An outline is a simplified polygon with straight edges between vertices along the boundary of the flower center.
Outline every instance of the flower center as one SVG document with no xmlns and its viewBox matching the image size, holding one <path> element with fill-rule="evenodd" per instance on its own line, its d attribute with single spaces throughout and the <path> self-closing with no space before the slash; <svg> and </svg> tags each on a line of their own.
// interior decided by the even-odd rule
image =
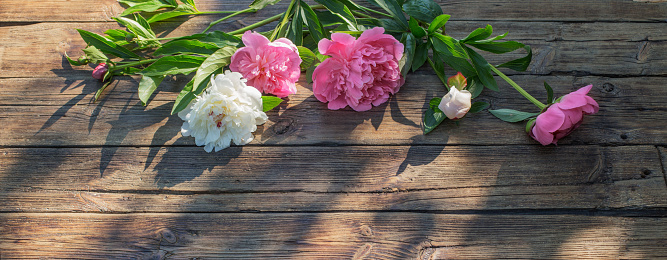
<svg viewBox="0 0 667 260">
<path fill-rule="evenodd" d="M 214 121 L 215 123 L 216 121 L 216 127 L 221 128 L 222 126 L 222 121 L 225 117 L 225 114 L 215 114 L 212 110 L 209 114 L 209 116 L 211 116 Z"/>
</svg>

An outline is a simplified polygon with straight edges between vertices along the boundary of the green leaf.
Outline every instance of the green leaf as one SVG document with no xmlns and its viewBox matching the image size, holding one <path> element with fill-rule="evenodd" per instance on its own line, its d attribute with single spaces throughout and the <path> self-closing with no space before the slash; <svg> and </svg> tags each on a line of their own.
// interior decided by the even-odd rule
<svg viewBox="0 0 667 260">
<path fill-rule="evenodd" d="M 196 9 L 189 5 L 179 5 L 178 7 L 171 11 L 157 14 L 153 16 L 147 20 L 149 23 L 152 23 L 172 18 L 180 16 L 191 15 L 196 14 Z"/>
<path fill-rule="evenodd" d="M 480 81 L 478 76 L 474 76 L 467 79 L 468 83 L 468 85 L 465 89 L 472 93 L 472 98 L 475 98 L 479 96 L 483 90 L 484 89 L 484 85 Z"/>
<path fill-rule="evenodd" d="M 160 76 L 167 75 L 182 74 L 186 75 L 196 70 L 202 63 L 207 58 L 198 56 L 184 55 L 179 55 L 175 56 L 170 56 L 162 57 L 146 68 L 139 73 L 146 76 Z"/>
<path fill-rule="evenodd" d="M 122 45 L 129 44 L 127 41 L 129 37 L 134 38 L 137 36 L 132 33 L 124 30 L 118 29 L 111 29 L 104 32 L 109 36 L 106 37 L 118 45 Z"/>
<path fill-rule="evenodd" d="M 133 13 L 138 12 L 154 12 L 162 8 L 172 7 L 176 7 L 169 4 L 164 3 L 158 0 L 154 0 L 152 1 L 148 1 L 143 3 L 137 4 L 126 9 L 122 12 L 120 16 L 126 16 Z"/>
<path fill-rule="evenodd" d="M 433 60 L 432 60 L 428 57 L 427 60 L 434 71 L 438 77 L 448 90 L 445 72 L 444 71 L 444 67 L 443 63 L 441 59 L 437 53 L 433 53 Z"/>
<path fill-rule="evenodd" d="M 434 97 L 436 98 L 432 98 L 429 102 L 429 108 L 435 111 L 439 109 L 438 107 L 442 100 L 442 98 L 438 97 Z"/>
<path fill-rule="evenodd" d="M 172 115 L 177 113 L 181 111 L 187 107 L 190 103 L 190 102 L 196 98 L 196 95 L 192 92 L 194 79 L 193 79 L 183 88 L 176 99 L 171 112 Z"/>
<path fill-rule="evenodd" d="M 295 5 L 294 15 L 289 27 L 288 31 L 287 38 L 291 40 L 295 45 L 300 46 L 303 44 L 303 27 L 304 23 L 303 20 L 304 20 L 301 14 L 301 9 L 300 5 Z"/>
<path fill-rule="evenodd" d="M 444 113 L 438 109 L 437 111 L 433 109 L 429 108 L 425 112 L 423 116 L 423 130 L 424 136 L 432 131 L 446 119 L 446 117 Z"/>
<path fill-rule="evenodd" d="M 203 61 L 197 70 L 195 75 L 193 79 L 193 83 L 196 88 L 194 89 L 195 94 L 200 94 L 204 89 L 207 85 L 202 85 L 202 83 L 206 84 L 210 78 L 213 73 L 218 70 L 223 68 L 229 64 L 231 60 L 231 56 L 238 50 L 234 47 L 228 46 L 223 48 L 222 48 L 217 51 Z"/>
<path fill-rule="evenodd" d="M 515 110 L 509 109 L 499 109 L 495 110 L 489 110 L 493 115 L 502 120 L 506 122 L 519 122 L 527 119 L 534 116 L 538 115 L 540 113 L 533 113 L 523 112 Z"/>
<path fill-rule="evenodd" d="M 313 82 L 313 78 L 312 77 L 314 73 L 314 71 L 319 64 L 319 63 L 313 66 L 309 67 L 306 71 L 306 77 L 308 81 L 308 83 L 312 83 Z"/>
<path fill-rule="evenodd" d="M 440 15 L 443 15 L 442 9 L 435 1 L 431 0 L 411 0 L 403 4 L 403 9 L 411 18 L 415 17 L 414 18 L 424 22 L 430 22 Z"/>
<path fill-rule="evenodd" d="M 447 83 L 447 85 L 451 88 L 453 87 L 459 89 L 459 90 L 463 90 L 467 85 L 467 80 L 460 72 L 455 75 L 448 78 Z"/>
<path fill-rule="evenodd" d="M 226 33 L 221 31 L 214 31 L 209 33 L 203 33 L 186 36 L 175 39 L 169 42 L 165 43 L 165 45 L 175 41 L 192 39 L 190 40 L 198 40 L 201 42 L 213 43 L 214 44 L 221 48 L 227 46 L 234 46 L 238 47 L 242 43 L 241 39 L 235 36 Z"/>
<path fill-rule="evenodd" d="M 327 38 L 325 31 L 316 13 L 312 10 L 308 4 L 302 1 L 299 1 L 300 5 L 301 15 L 304 19 L 303 21 L 305 22 L 309 30 L 311 36 L 317 43 L 322 39 Z"/>
<path fill-rule="evenodd" d="M 411 33 L 403 33 L 406 37 L 405 44 L 404 42 L 405 47 L 405 51 L 403 56 L 401 60 L 404 60 L 404 64 L 401 68 L 401 72 L 404 78 L 405 77 L 406 77 L 413 63 L 413 60 L 415 56 L 416 50 L 416 40 L 413 34 Z"/>
<path fill-rule="evenodd" d="M 282 0 L 255 0 L 249 5 L 249 9 L 250 8 L 258 10 L 262 9 L 267 6 L 269 5 L 273 5 L 281 1 Z"/>
<path fill-rule="evenodd" d="M 425 36 L 427 35 L 427 33 L 424 28 L 422 28 L 419 24 L 417 20 L 412 17 L 410 17 L 409 24 L 410 30 L 414 36 L 418 39 L 420 39 Z"/>
<path fill-rule="evenodd" d="M 413 63 L 411 67 L 413 72 L 422 67 L 428 58 L 428 50 L 430 47 L 429 43 L 420 42 L 417 46 L 415 51 L 415 55 L 413 59 Z"/>
<path fill-rule="evenodd" d="M 105 63 L 109 60 L 106 55 L 105 55 L 99 50 L 95 47 L 94 46 L 90 46 L 86 48 L 81 50 L 85 53 L 87 60 L 91 63 Z"/>
<path fill-rule="evenodd" d="M 188 53 L 204 55 L 209 55 L 214 53 L 220 48 L 216 45 L 211 43 L 205 43 L 198 40 L 180 40 L 176 41 L 171 41 L 167 43 L 163 44 L 163 46 L 159 48 L 154 52 L 154 56 L 166 55 L 170 55 L 180 53 Z"/>
<path fill-rule="evenodd" d="M 271 110 L 283 102 L 284 101 L 280 98 L 272 96 L 262 96 L 261 98 L 262 100 L 263 112 L 266 112 Z"/>
<path fill-rule="evenodd" d="M 389 15 L 391 15 L 394 20 L 398 22 L 403 30 L 408 30 L 409 26 L 407 21 L 403 13 L 401 6 L 398 1 L 394 0 L 366 0 L 369 2 L 384 9 Z"/>
<path fill-rule="evenodd" d="M 146 76 L 144 75 L 141 80 L 138 87 L 138 94 L 141 101 L 144 106 L 146 106 L 150 97 L 157 88 L 157 86 L 161 83 L 164 78 L 164 76 Z"/>
<path fill-rule="evenodd" d="M 449 15 L 444 14 L 437 16 L 430 24 L 428 30 L 429 34 L 433 34 L 434 33 L 440 28 L 444 26 L 450 18 L 451 16 Z"/>
<path fill-rule="evenodd" d="M 544 85 L 544 86 L 547 92 L 547 104 L 551 104 L 554 103 L 554 94 L 553 90 L 547 82 L 545 80 Z"/>
<path fill-rule="evenodd" d="M 490 104 L 486 102 L 483 102 L 479 101 L 481 102 L 476 102 L 472 104 L 470 109 L 468 113 L 476 113 L 480 112 L 489 107 L 490 107 Z"/>
<path fill-rule="evenodd" d="M 469 42 L 474 41 L 483 40 L 492 35 L 493 29 L 491 25 L 488 25 L 484 28 L 479 28 L 470 33 L 467 37 L 460 41 L 463 42 Z"/>
<path fill-rule="evenodd" d="M 492 42 L 503 39 L 504 38 L 508 35 L 508 32 L 504 33 L 506 34 L 499 35 L 493 38 L 488 39 L 484 40 L 476 40 L 475 43 L 487 43 Z"/>
<path fill-rule="evenodd" d="M 160 46 L 160 41 L 156 40 L 156 36 L 148 24 L 148 23 L 141 15 L 136 15 L 137 21 L 133 20 L 123 17 L 113 17 L 116 21 L 125 26 L 136 35 L 139 41 L 137 43 L 139 44 L 140 48 L 144 48 Z"/>
<path fill-rule="evenodd" d="M 104 90 L 112 83 L 112 81 L 108 81 L 104 83 L 102 87 L 97 90 L 94 96 L 93 101 L 96 102 L 99 98 Z"/>
<path fill-rule="evenodd" d="M 532 52 L 531 47 L 527 45 L 523 48 L 528 52 L 527 56 L 514 60 L 502 64 L 495 67 L 504 67 L 509 68 L 516 71 L 526 71 L 532 59 Z"/>
<path fill-rule="evenodd" d="M 456 39 L 449 36 L 443 35 L 435 32 L 431 38 L 431 42 L 436 51 L 456 57 L 467 59 L 468 56 L 463 48 Z"/>
<path fill-rule="evenodd" d="M 70 65 L 75 66 L 81 66 L 86 65 L 91 62 L 88 61 L 88 60 L 83 57 L 82 57 L 77 60 L 75 60 L 71 59 L 66 53 L 64 54 L 66 58 L 70 64 Z"/>
<path fill-rule="evenodd" d="M 482 44 L 478 44 L 473 42 L 466 43 L 478 49 L 490 52 L 492 53 L 499 54 L 510 52 L 516 50 L 525 46 L 524 44 L 514 41 L 508 41 L 504 42 L 491 42 Z"/>
<path fill-rule="evenodd" d="M 464 47 L 470 57 L 479 77 L 480 81 L 488 88 L 495 91 L 499 91 L 497 83 L 493 77 L 492 73 L 491 66 L 484 58 L 473 50 L 467 47 Z"/>
<path fill-rule="evenodd" d="M 300 58 L 302 59 L 302 62 L 300 66 L 302 70 L 306 70 L 312 66 L 317 58 L 315 54 L 309 49 L 305 47 L 299 46 L 297 46 Z"/>
<path fill-rule="evenodd" d="M 104 53 L 111 54 L 121 58 L 128 59 L 140 59 L 141 57 L 125 48 L 116 44 L 108 39 L 100 35 L 94 33 L 79 29 L 77 29 L 81 36 L 84 41 L 90 46 L 94 46 L 98 49 Z"/>
<path fill-rule="evenodd" d="M 356 20 L 354 16 L 347 6 L 340 2 L 333 0 L 314 0 L 317 2 L 325 6 L 327 10 L 339 17 L 346 23 L 349 29 L 353 31 L 357 31 L 357 24 Z"/>
</svg>

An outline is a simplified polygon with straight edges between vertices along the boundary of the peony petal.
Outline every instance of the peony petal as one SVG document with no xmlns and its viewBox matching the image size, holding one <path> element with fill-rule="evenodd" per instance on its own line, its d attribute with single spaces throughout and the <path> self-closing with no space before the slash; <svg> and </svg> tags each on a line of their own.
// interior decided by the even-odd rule
<svg viewBox="0 0 667 260">
<path fill-rule="evenodd" d="M 585 95 L 587 95 L 590 91 L 592 89 L 593 85 L 588 85 L 586 86 L 581 88 L 576 91 L 572 92 L 572 94 Z"/>
<path fill-rule="evenodd" d="M 249 31 L 247 31 L 242 35 L 242 40 L 245 46 L 252 49 L 257 49 L 262 48 L 270 43 L 270 41 L 264 36 L 258 33 L 253 32 Z"/>
<path fill-rule="evenodd" d="M 583 95 L 582 95 L 570 93 L 570 94 L 565 95 L 558 104 L 561 109 L 571 109 L 578 108 L 584 106 L 588 103 L 585 97 L 587 96 Z"/>
<path fill-rule="evenodd" d="M 532 137 L 543 145 L 548 145 L 553 143 L 554 139 L 554 137 L 552 133 L 545 131 L 541 128 L 538 128 L 536 123 L 532 130 Z"/>
<path fill-rule="evenodd" d="M 540 131 L 547 132 L 551 133 L 557 131 L 563 124 L 565 119 L 565 115 L 558 106 L 558 104 L 554 104 L 548 108 L 545 112 L 539 115 L 536 120 L 535 128 L 540 128 Z"/>
</svg>

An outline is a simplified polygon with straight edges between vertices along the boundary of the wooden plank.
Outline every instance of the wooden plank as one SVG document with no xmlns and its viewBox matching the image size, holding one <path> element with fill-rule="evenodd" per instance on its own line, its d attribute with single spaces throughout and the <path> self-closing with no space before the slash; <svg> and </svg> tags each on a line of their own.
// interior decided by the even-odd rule
<svg viewBox="0 0 667 260">
<path fill-rule="evenodd" d="M 658 152 L 653 146 L 602 147 L 590 146 L 562 146 L 555 149 L 532 146 L 501 146 L 495 147 L 459 146 L 365 147 L 255 147 L 233 148 L 217 154 L 207 154 L 200 148 L 180 147 L 166 148 L 59 148 L 1 149 L 0 180 L 3 185 L 0 212 L 223 212 L 256 211 L 419 210 L 427 211 L 534 209 L 650 209 L 667 207 L 667 191 Z"/>
<path fill-rule="evenodd" d="M 452 15 L 452 20 L 488 20 L 533 21 L 625 21 L 662 22 L 667 11 L 667 5 L 652 3 L 638 3 L 648 1 L 629 1 L 617 0 L 607 1 L 603 4 L 595 0 L 577 1 L 558 0 L 554 1 L 544 0 L 537 1 L 523 0 L 519 1 L 501 0 L 489 2 L 476 0 L 454 1 L 437 0 L 444 12 Z M 96 1 L 76 0 L 57 0 L 48 2 L 35 0 L 0 0 L 0 21 L 40 22 L 45 21 L 109 21 L 111 16 L 116 16 L 122 12 L 123 8 L 114 0 L 100 0 Z M 240 10 L 246 8 L 251 0 L 234 1 L 197 0 L 197 6 L 200 11 Z M 273 7 L 268 7 L 275 13 L 284 11 L 289 2 L 284 1 Z M 50 10 L 69 10 L 66 12 L 54 12 Z M 362 4 L 367 5 L 366 1 L 356 1 Z"/>
<path fill-rule="evenodd" d="M 464 215 L 372 212 L 366 213 L 267 214 L 0 214 L 3 224 L 0 228 L 0 246 L 3 258 L 85 258 L 89 259 L 108 258 L 168 258 L 189 259 L 195 258 L 256 259 L 262 258 L 337 259 L 363 258 L 382 259 L 482 259 L 516 258 L 617 259 L 651 259 L 667 257 L 666 239 L 667 219 L 663 217 L 619 217 L 576 215 Z"/>
<path fill-rule="evenodd" d="M 4 134 L 0 138 L 0 145 L 10 146 L 133 145 L 193 145 L 193 138 L 181 138 L 179 133 L 182 120 L 176 116 L 169 116 L 173 101 L 187 79 L 166 80 L 148 108 L 141 106 L 136 93 L 137 79 L 124 79 L 107 91 L 99 103 L 89 103 L 100 84 L 93 79 L 79 80 L 56 78 L 34 78 L 30 79 L 0 79 L 0 112 L 0 129 Z M 445 95 L 445 90 L 435 75 L 414 73 L 408 76 L 407 83 L 397 95 L 385 105 L 360 114 L 351 110 L 331 111 L 313 97 L 309 84 L 302 81 L 298 85 L 298 93 L 290 97 L 280 109 L 269 112 L 269 122 L 260 127 L 252 144 L 292 145 L 297 144 L 388 144 L 392 145 L 427 144 L 537 144 L 524 132 L 524 125 L 505 123 L 486 112 L 470 115 L 458 124 L 447 122 L 425 137 L 420 126 L 425 103 L 433 97 Z M 659 112 L 667 109 L 662 97 L 667 96 L 667 90 L 664 86 L 665 77 L 631 78 L 581 77 L 563 76 L 553 77 L 515 75 L 511 78 L 537 97 L 544 100 L 543 80 L 549 82 L 559 96 L 588 84 L 596 85 L 590 94 L 602 105 L 599 114 L 586 117 L 584 124 L 571 135 L 561 140 L 559 144 L 646 144 L 667 143 L 664 124 L 667 114 Z M 490 102 L 493 109 L 508 108 L 537 112 L 535 107 L 505 83 L 501 83 L 502 92 L 485 91 L 478 100 Z"/>
<path fill-rule="evenodd" d="M 517 26 L 510 23 L 502 23 L 496 28 L 499 32 L 512 31 L 508 39 L 521 41 L 532 46 L 535 53 L 533 62 L 528 71 L 533 74 L 566 73 L 573 72 L 612 75 L 664 75 L 667 64 L 667 54 L 658 50 L 667 48 L 663 24 L 648 24 L 602 23 L 591 25 L 552 23 L 537 23 L 532 26 L 528 25 Z M 63 57 L 65 53 L 75 57 L 81 54 L 80 50 L 86 46 L 75 29 L 80 28 L 98 33 L 102 33 L 108 29 L 119 28 L 116 23 L 40 23 L 31 25 L 0 27 L 0 35 L 7 35 L 0 40 L 0 67 L 3 71 L 2 77 L 74 77 L 78 78 L 90 75 L 92 69 L 87 66 L 72 68 Z M 161 37 L 180 36 L 199 32 L 207 25 L 191 21 L 171 32 L 176 24 L 171 24 L 158 28 L 158 32 L 168 30 Z M 486 55 L 490 63 L 499 64 L 521 56 L 521 52 L 507 55 Z M 460 37 L 464 37 L 465 33 L 485 24 L 478 22 L 461 23 Z M 228 31 L 230 26 L 225 25 Z"/>
</svg>

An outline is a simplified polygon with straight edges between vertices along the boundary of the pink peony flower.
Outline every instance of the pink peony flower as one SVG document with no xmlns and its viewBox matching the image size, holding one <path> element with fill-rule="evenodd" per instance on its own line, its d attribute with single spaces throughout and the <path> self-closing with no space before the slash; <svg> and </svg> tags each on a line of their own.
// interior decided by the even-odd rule
<svg viewBox="0 0 667 260">
<path fill-rule="evenodd" d="M 105 63 L 101 63 L 93 70 L 92 75 L 92 77 L 99 80 L 103 80 L 105 74 L 107 73 L 108 69 L 108 65 Z"/>
<path fill-rule="evenodd" d="M 576 91 L 563 96 L 560 102 L 553 104 L 544 112 L 537 117 L 534 125 L 530 133 L 532 137 L 543 145 L 556 144 L 558 140 L 568 135 L 578 127 L 581 123 L 584 115 L 590 115 L 598 112 L 599 106 L 597 102 L 586 94 L 591 90 L 592 85 L 588 85 Z"/>
<path fill-rule="evenodd" d="M 264 36 L 258 33 L 246 31 L 242 37 L 245 47 L 238 49 L 231 59 L 230 67 L 231 71 L 240 72 L 247 81 L 247 84 L 256 88 L 264 93 L 270 93 L 282 98 L 290 94 L 296 93 L 296 89 L 295 82 L 300 78 L 300 65 L 302 61 L 299 55 L 297 47 L 290 40 L 283 38 L 271 42 Z"/>
<path fill-rule="evenodd" d="M 405 82 L 400 72 L 399 61 L 403 54 L 403 45 L 390 35 L 384 34 L 384 28 L 378 27 L 366 31 L 357 39 L 347 34 L 341 33 L 332 34 L 331 40 L 323 39 L 318 44 L 319 52 L 330 57 L 323 62 L 313 71 L 313 91 L 316 98 L 322 102 L 328 102 L 328 108 L 334 110 L 344 108 L 349 105 L 353 109 L 357 111 L 366 111 L 387 101 L 391 94 L 395 94 Z"/>
</svg>

